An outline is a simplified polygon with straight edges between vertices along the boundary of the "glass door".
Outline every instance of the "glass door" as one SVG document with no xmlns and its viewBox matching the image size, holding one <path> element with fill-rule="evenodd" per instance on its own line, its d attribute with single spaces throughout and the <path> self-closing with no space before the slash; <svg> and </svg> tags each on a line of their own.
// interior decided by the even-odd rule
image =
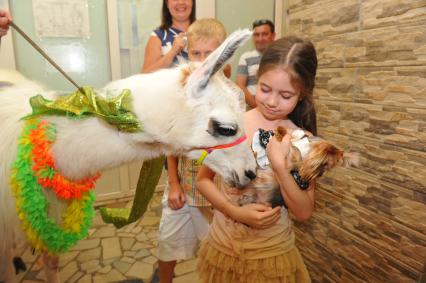
<svg viewBox="0 0 426 283">
<path fill-rule="evenodd" d="M 120 56 L 121 66 L 121 73 L 123 77 L 126 77 L 135 74 L 140 73 L 143 62 L 145 47 L 150 35 L 154 29 L 160 25 L 161 18 L 160 13 L 161 11 L 162 1 L 156 0 L 117 0 L 118 25 L 119 33 Z"/>
<path fill-rule="evenodd" d="M 109 56 L 109 49 L 106 6 L 104 0 L 76 0 L 72 1 L 54 0 L 37 0 L 27 1 L 9 0 L 9 6 L 15 23 L 26 33 L 59 65 L 80 85 L 88 85 L 100 88 L 111 80 L 111 70 Z M 74 86 L 70 83 L 55 69 L 30 45 L 18 34 L 13 31 L 15 57 L 17 70 L 27 77 L 42 83 L 50 89 L 69 91 L 75 90 Z"/>
</svg>

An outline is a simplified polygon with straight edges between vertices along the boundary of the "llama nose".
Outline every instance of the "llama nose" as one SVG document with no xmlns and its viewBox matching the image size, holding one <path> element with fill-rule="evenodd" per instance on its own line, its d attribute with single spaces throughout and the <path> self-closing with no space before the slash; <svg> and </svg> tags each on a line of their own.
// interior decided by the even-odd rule
<svg viewBox="0 0 426 283">
<path fill-rule="evenodd" d="M 255 171 L 254 173 L 252 170 L 245 170 L 245 176 L 249 178 L 251 180 L 255 179 L 256 177 Z"/>
</svg>

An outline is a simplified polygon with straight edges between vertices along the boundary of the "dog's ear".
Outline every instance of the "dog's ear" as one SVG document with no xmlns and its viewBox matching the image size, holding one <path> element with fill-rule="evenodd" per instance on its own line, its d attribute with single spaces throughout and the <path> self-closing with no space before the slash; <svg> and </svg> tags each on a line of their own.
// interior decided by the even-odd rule
<svg viewBox="0 0 426 283">
<path fill-rule="evenodd" d="M 283 138 L 286 134 L 287 132 L 285 128 L 281 126 L 278 126 L 276 130 L 274 131 L 274 135 L 276 139 L 280 142 L 281 142 Z"/>
<path fill-rule="evenodd" d="M 326 141 L 322 140 L 320 141 L 312 142 L 310 151 L 308 155 L 304 160 L 300 169 L 300 174 L 303 179 L 309 181 L 317 178 L 322 176 L 326 172 L 336 166 L 344 165 L 342 166 L 346 167 L 353 166 L 357 166 L 359 162 L 359 157 L 357 153 L 346 153 L 330 143 Z"/>
<path fill-rule="evenodd" d="M 310 151 L 303 161 L 300 170 L 300 174 L 303 180 L 310 181 L 322 176 L 324 173 L 337 165 L 342 163 L 344 153 L 336 147 L 327 141 L 322 140 L 320 141 L 312 142 Z"/>
</svg>

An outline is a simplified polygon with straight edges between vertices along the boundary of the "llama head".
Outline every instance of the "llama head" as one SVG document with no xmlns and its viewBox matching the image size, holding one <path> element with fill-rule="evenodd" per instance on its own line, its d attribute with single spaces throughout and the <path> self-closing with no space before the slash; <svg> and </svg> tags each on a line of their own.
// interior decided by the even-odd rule
<svg viewBox="0 0 426 283">
<path fill-rule="evenodd" d="M 228 60 L 234 53 L 237 48 L 250 38 L 251 32 L 247 30 L 240 30 L 233 33 L 202 63 L 192 63 L 184 67 L 181 80 L 185 91 L 187 105 L 192 109 L 192 114 L 194 126 L 191 138 L 195 145 L 202 147 L 207 147 L 208 154 L 204 161 L 206 165 L 223 177 L 228 184 L 239 187 L 245 186 L 255 175 L 256 164 L 249 146 L 243 139 L 244 135 L 243 119 L 244 105 L 243 95 L 240 89 L 224 76 L 221 70 Z M 198 159 L 203 150 L 195 149 L 186 154 L 193 159 Z M 214 147 L 219 145 L 227 145 L 218 149 Z"/>
</svg>

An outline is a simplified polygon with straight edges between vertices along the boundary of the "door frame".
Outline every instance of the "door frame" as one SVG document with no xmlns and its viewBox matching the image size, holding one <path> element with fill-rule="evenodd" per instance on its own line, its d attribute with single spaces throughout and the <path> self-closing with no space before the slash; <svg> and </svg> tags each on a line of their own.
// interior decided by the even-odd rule
<svg viewBox="0 0 426 283">
<path fill-rule="evenodd" d="M 12 32 L 11 31 L 11 27 L 7 35 L 1 38 L 0 61 L 0 68 L 16 70 L 16 65 L 14 48 Z M 10 10 L 8 1 L 2 1 L 6 4 L 1 7 L 7 10 Z"/>
<path fill-rule="evenodd" d="M 282 31 L 283 23 L 283 17 L 285 13 L 286 7 L 286 3 L 284 3 L 289 1 L 287 0 L 275 0 L 274 19 L 275 29 L 276 37 L 277 39 L 283 36 L 283 29 Z"/>
<path fill-rule="evenodd" d="M 106 0 L 107 8 L 107 14 L 108 32 L 110 57 L 111 75 L 111 80 L 116 80 L 121 79 L 121 66 L 120 53 L 119 38 L 118 17 L 117 0 Z"/>
</svg>

